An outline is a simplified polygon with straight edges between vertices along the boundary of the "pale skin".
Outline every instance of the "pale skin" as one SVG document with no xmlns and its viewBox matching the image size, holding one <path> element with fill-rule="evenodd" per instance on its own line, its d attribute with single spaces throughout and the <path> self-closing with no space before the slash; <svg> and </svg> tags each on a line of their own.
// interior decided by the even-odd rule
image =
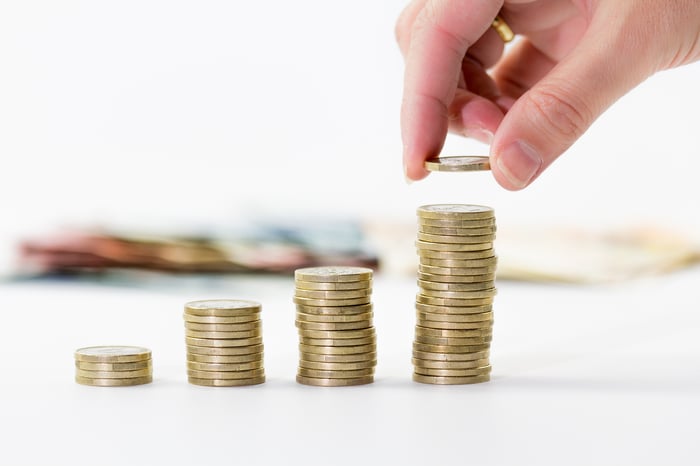
<svg viewBox="0 0 700 466">
<path fill-rule="evenodd" d="M 423 165 L 426 159 L 439 155 L 449 131 L 489 143 L 492 173 L 499 184 L 509 190 L 524 189 L 577 140 L 606 109 L 622 96 L 656 72 L 700 60 L 700 0 L 414 0 L 405 8 L 396 25 L 397 40 L 406 62 L 401 120 L 405 174 L 409 180 L 419 180 L 428 174 Z M 498 12 L 519 37 L 511 50 L 504 55 L 504 43 L 490 25 Z"/>
</svg>

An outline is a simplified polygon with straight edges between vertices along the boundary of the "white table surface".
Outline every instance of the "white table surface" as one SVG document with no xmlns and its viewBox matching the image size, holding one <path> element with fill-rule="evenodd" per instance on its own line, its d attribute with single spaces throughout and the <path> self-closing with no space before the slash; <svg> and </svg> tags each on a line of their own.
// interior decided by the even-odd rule
<svg viewBox="0 0 700 466">
<path fill-rule="evenodd" d="M 198 464 L 457 464 L 618 465 L 699 464 L 697 420 L 700 414 L 700 269 L 677 274 L 606 287 L 576 287 L 499 283 L 492 357 L 493 379 L 488 384 L 449 387 L 421 385 L 411 381 L 411 352 L 415 283 L 410 279 L 375 278 L 374 297 L 379 359 L 374 385 L 348 388 L 319 388 L 295 384 L 297 354 L 291 279 L 231 279 L 228 286 L 134 289 L 65 282 L 0 284 L 2 308 L 2 395 L 0 399 L 0 465 L 60 464 L 85 465 Z M 182 307 L 186 300 L 217 297 L 253 298 L 263 302 L 265 359 L 268 382 L 261 386 L 227 389 L 206 388 L 188 385 L 185 374 Z M 154 352 L 154 383 L 125 389 L 84 387 L 74 382 L 73 350 L 95 344 L 131 344 L 149 346 Z"/>
</svg>

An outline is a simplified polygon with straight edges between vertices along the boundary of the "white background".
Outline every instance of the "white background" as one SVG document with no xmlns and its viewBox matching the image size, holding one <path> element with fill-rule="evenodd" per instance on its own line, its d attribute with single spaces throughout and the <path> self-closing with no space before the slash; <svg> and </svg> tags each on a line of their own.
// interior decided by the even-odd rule
<svg viewBox="0 0 700 466">
<path fill-rule="evenodd" d="M 342 2 L 312 1 L 291 2 L 167 1 L 150 0 L 111 2 L 69 0 L 58 2 L 28 0 L 0 2 L 0 197 L 2 257 L 7 259 L 11 238 L 66 224 L 131 224 L 156 228 L 173 223 L 230 223 L 250 212 L 277 215 L 309 214 L 391 218 L 413 222 L 415 206 L 430 202 L 476 202 L 496 207 L 501 225 L 566 223 L 585 226 L 656 223 L 700 234 L 700 217 L 697 212 L 700 135 L 697 113 L 700 64 L 661 73 L 633 91 L 596 122 L 590 131 L 533 186 L 521 193 L 505 192 L 487 173 L 470 176 L 440 175 L 408 187 L 402 175 L 399 118 L 403 64 L 393 36 L 394 21 L 405 2 L 397 0 Z M 451 136 L 444 152 L 454 154 L 487 153 L 487 146 Z"/>
<path fill-rule="evenodd" d="M 415 206 L 430 202 L 480 202 L 496 207 L 500 224 L 564 224 L 608 228 L 640 222 L 660 224 L 700 237 L 699 193 L 700 149 L 697 112 L 700 65 L 659 74 L 624 98 L 531 188 L 519 193 L 505 192 L 487 174 L 438 176 L 407 186 L 401 169 L 398 119 L 403 65 L 393 38 L 393 24 L 403 1 L 305 2 L 161 1 L 8 1 L 0 2 L 0 259 L 8 260 L 15 238 L 67 224 L 128 224 L 160 229 L 172 224 L 232 223 L 243 214 L 356 216 L 413 222 Z M 698 270 L 608 287 L 578 288 L 506 283 L 499 285 L 493 383 L 472 387 L 431 387 L 410 383 L 413 283 L 379 277 L 374 294 L 380 361 L 374 386 L 336 391 L 303 387 L 293 383 L 296 353 L 289 278 L 262 282 L 234 281 L 225 289 L 134 290 L 73 284 L 0 284 L 3 318 L 0 464 L 190 464 L 230 462 L 244 464 L 357 464 L 382 458 L 386 463 L 563 464 L 697 464 L 698 370 Z M 231 391 L 208 390 L 185 384 L 180 308 L 185 300 L 211 297 L 224 291 L 264 301 L 267 384 L 261 387 Z M 72 351 L 79 346 L 111 342 L 142 344 L 154 349 L 155 383 L 131 390 L 100 390 L 73 384 Z M 481 144 L 450 138 L 446 153 L 486 153 Z"/>
</svg>

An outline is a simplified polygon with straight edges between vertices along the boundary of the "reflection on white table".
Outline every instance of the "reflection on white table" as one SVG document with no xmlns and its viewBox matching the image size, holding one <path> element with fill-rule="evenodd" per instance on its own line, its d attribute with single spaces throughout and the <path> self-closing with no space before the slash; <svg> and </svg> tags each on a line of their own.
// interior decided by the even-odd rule
<svg viewBox="0 0 700 466">
<path fill-rule="evenodd" d="M 496 319 L 492 356 L 493 380 L 488 384 L 446 387 L 423 385 L 411 382 L 411 349 L 414 319 L 414 281 L 376 277 L 374 297 L 379 359 L 374 385 L 335 389 L 301 386 L 294 381 L 297 354 L 291 279 L 232 279 L 228 286 L 148 290 L 65 283 L 26 283 L 1 285 L 4 336 L 0 341 L 3 375 L 0 424 L 4 446 L 0 450 L 0 464 L 137 464 L 351 464 L 384 462 L 394 464 L 583 464 L 696 464 L 700 457 L 695 419 L 700 412 L 700 312 L 700 270 L 607 287 L 569 287 L 500 283 L 495 309 Z M 253 298 L 263 303 L 267 384 L 237 389 L 209 389 L 186 384 L 182 307 L 186 300 L 217 297 Z M 73 350 L 91 344 L 139 344 L 153 349 L 155 381 L 150 385 L 121 389 L 92 388 L 73 383 Z"/>
</svg>

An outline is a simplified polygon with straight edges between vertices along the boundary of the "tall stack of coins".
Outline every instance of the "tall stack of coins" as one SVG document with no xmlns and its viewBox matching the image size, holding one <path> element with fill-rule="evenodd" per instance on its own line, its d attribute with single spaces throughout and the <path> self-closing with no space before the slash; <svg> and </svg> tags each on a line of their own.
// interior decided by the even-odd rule
<svg viewBox="0 0 700 466">
<path fill-rule="evenodd" d="M 152 382 L 152 358 L 150 350 L 142 347 L 124 346 L 97 346 L 77 349 L 74 355 L 76 370 L 75 381 L 80 384 L 94 386 L 131 386 L 145 384 Z"/>
<path fill-rule="evenodd" d="M 296 323 L 300 339 L 299 349 L 300 353 L 297 381 L 302 384 L 318 386 L 347 386 L 373 383 L 376 364 L 376 334 L 372 323 L 373 315 L 371 300 L 372 282 L 372 269 L 357 267 L 315 267 L 295 270 L 295 283 Z"/>
<path fill-rule="evenodd" d="M 186 333 L 188 380 L 191 384 L 216 387 L 226 387 L 262 384 L 265 380 L 262 335 L 262 326 L 260 318 L 261 306 L 258 302 L 242 300 L 207 300 L 190 302 L 185 305 L 184 317 Z"/>
<path fill-rule="evenodd" d="M 492 208 L 478 205 L 444 204 L 418 207 L 419 226 L 417 248 L 419 259 L 418 281 L 419 291 L 416 298 L 417 320 L 413 350 L 414 381 L 435 384 L 465 384 L 487 382 L 490 378 L 489 354 L 493 322 L 492 304 L 496 293 L 495 285 L 496 259 L 493 243 L 496 231 L 494 212 Z"/>
</svg>

